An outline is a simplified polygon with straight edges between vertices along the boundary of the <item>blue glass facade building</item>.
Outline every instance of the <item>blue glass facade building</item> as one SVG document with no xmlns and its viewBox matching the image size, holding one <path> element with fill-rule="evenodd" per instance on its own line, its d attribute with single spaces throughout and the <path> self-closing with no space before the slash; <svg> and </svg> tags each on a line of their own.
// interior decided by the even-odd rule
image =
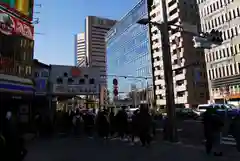
<svg viewBox="0 0 240 161">
<path fill-rule="evenodd" d="M 150 51 L 149 36 L 148 25 L 143 25 L 137 24 L 137 21 L 143 18 L 148 18 L 147 4 L 147 0 L 142 0 L 129 12 L 108 32 L 106 36 L 107 54 L 107 75 L 127 76 L 150 77 L 152 76 L 151 58 Z M 119 92 L 125 92 L 129 91 L 131 84 L 135 84 L 136 86 L 141 88 L 143 82 L 146 87 L 146 80 L 140 79 L 118 78 L 119 82 Z M 111 92 L 113 88 L 112 82 L 113 77 L 108 77 L 108 88 Z M 147 84 L 152 85 L 152 80 L 149 80 Z"/>
</svg>

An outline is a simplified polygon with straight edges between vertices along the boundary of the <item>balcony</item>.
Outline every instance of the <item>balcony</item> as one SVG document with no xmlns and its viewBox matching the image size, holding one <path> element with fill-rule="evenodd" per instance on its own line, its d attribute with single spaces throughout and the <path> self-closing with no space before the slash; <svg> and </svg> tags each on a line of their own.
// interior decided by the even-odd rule
<svg viewBox="0 0 240 161">
<path fill-rule="evenodd" d="M 183 73 L 175 75 L 175 80 L 184 80 L 186 78 L 185 73 L 184 71 Z"/>
<path fill-rule="evenodd" d="M 153 49 L 160 48 L 161 48 L 162 45 L 159 41 L 158 43 L 154 43 L 152 46 Z"/>
<path fill-rule="evenodd" d="M 157 89 L 156 91 L 156 95 L 165 95 L 165 89 Z"/>
<path fill-rule="evenodd" d="M 187 89 L 186 85 L 184 84 L 180 85 L 176 85 L 175 89 L 176 89 L 177 92 L 184 91 L 188 90 Z"/>
<path fill-rule="evenodd" d="M 160 75 L 160 76 L 164 75 L 164 71 L 162 70 L 156 70 L 158 71 L 154 71 L 154 75 L 156 76 Z"/>
<path fill-rule="evenodd" d="M 157 105 L 166 105 L 166 100 L 164 99 L 157 99 L 156 102 Z"/>
<path fill-rule="evenodd" d="M 163 64 L 163 62 L 159 60 L 159 61 L 153 63 L 154 68 L 155 67 L 158 66 L 162 66 Z"/>
<path fill-rule="evenodd" d="M 172 11 L 177 8 L 178 8 L 178 3 L 175 3 L 169 7 L 168 8 L 168 13 Z"/>
<path fill-rule="evenodd" d="M 176 97 L 175 99 L 175 103 L 178 104 L 183 104 L 187 103 L 187 96 L 185 95 L 181 97 Z"/>
<path fill-rule="evenodd" d="M 164 86 L 165 84 L 165 83 L 164 79 L 160 79 L 155 81 L 155 85 L 160 85 Z"/>
<path fill-rule="evenodd" d="M 181 52 L 183 51 L 179 52 L 179 56 L 177 56 L 177 53 L 172 55 L 172 60 L 177 60 L 179 58 L 177 57 L 182 58 L 183 56 L 183 52 Z"/>
<path fill-rule="evenodd" d="M 157 52 L 154 52 L 153 54 L 153 58 L 160 57 L 162 57 L 162 51 L 161 50 Z"/>
<path fill-rule="evenodd" d="M 179 18 L 179 13 L 177 11 L 175 14 L 171 15 L 168 19 L 168 21 L 172 21 Z"/>
</svg>

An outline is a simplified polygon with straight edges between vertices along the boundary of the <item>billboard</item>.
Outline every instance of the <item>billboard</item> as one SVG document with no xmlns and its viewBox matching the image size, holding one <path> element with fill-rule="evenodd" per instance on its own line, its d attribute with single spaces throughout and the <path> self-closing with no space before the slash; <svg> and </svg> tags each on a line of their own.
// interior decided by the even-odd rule
<svg viewBox="0 0 240 161">
<path fill-rule="evenodd" d="M 23 18 L 24 18 L 29 21 L 32 21 L 33 15 L 33 10 L 34 0 L 0 0 L 0 6 L 6 9 L 10 12 L 14 14 L 16 14 Z"/>
<path fill-rule="evenodd" d="M 17 35 L 25 37 L 31 40 L 33 40 L 34 34 L 34 30 L 33 25 L 25 23 L 25 22 L 15 17 L 10 15 L 4 11 L 0 9 L 0 32 L 6 35 Z"/>
<path fill-rule="evenodd" d="M 98 68 L 68 66 L 62 65 L 51 65 L 50 75 L 49 80 L 51 84 L 52 88 L 51 87 L 51 92 L 56 95 L 98 95 L 100 91 L 99 87 L 100 85 L 101 80 L 100 73 L 100 69 Z"/>
</svg>

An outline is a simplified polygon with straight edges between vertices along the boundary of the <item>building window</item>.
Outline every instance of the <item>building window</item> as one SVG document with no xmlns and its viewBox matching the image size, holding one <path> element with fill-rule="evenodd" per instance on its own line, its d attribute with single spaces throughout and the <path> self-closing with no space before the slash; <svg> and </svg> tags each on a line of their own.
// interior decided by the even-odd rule
<svg viewBox="0 0 240 161">
<path fill-rule="evenodd" d="M 93 78 L 89 80 L 89 84 L 95 84 L 95 78 L 94 80 Z"/>
<path fill-rule="evenodd" d="M 60 78 L 57 78 L 56 82 L 59 84 L 62 84 L 63 82 L 62 78 L 58 77 Z"/>
<path fill-rule="evenodd" d="M 85 84 L 85 79 L 80 79 L 79 82 L 79 84 Z"/>
</svg>

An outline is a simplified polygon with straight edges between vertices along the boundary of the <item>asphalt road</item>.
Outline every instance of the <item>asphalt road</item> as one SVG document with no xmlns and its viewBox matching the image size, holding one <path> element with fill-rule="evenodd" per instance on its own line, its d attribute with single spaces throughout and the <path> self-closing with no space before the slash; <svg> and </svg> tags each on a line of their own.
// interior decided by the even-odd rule
<svg viewBox="0 0 240 161">
<path fill-rule="evenodd" d="M 113 140 L 105 141 L 97 139 L 90 139 L 85 137 L 81 138 L 72 138 L 56 138 L 49 140 L 38 140 L 33 142 L 29 144 L 27 148 L 29 152 L 25 160 L 26 161 L 91 161 L 97 161 L 95 160 L 104 161 L 155 161 L 159 160 L 166 161 L 178 160 L 180 159 L 186 161 L 211 161 L 230 161 L 237 161 L 239 156 L 237 153 L 228 153 L 223 157 L 207 156 L 204 151 L 203 147 L 199 146 L 193 146 L 182 144 L 173 144 L 164 142 L 159 140 L 154 143 L 149 147 L 142 147 L 139 145 L 135 145 L 133 146 L 126 142 L 118 140 Z"/>
</svg>

